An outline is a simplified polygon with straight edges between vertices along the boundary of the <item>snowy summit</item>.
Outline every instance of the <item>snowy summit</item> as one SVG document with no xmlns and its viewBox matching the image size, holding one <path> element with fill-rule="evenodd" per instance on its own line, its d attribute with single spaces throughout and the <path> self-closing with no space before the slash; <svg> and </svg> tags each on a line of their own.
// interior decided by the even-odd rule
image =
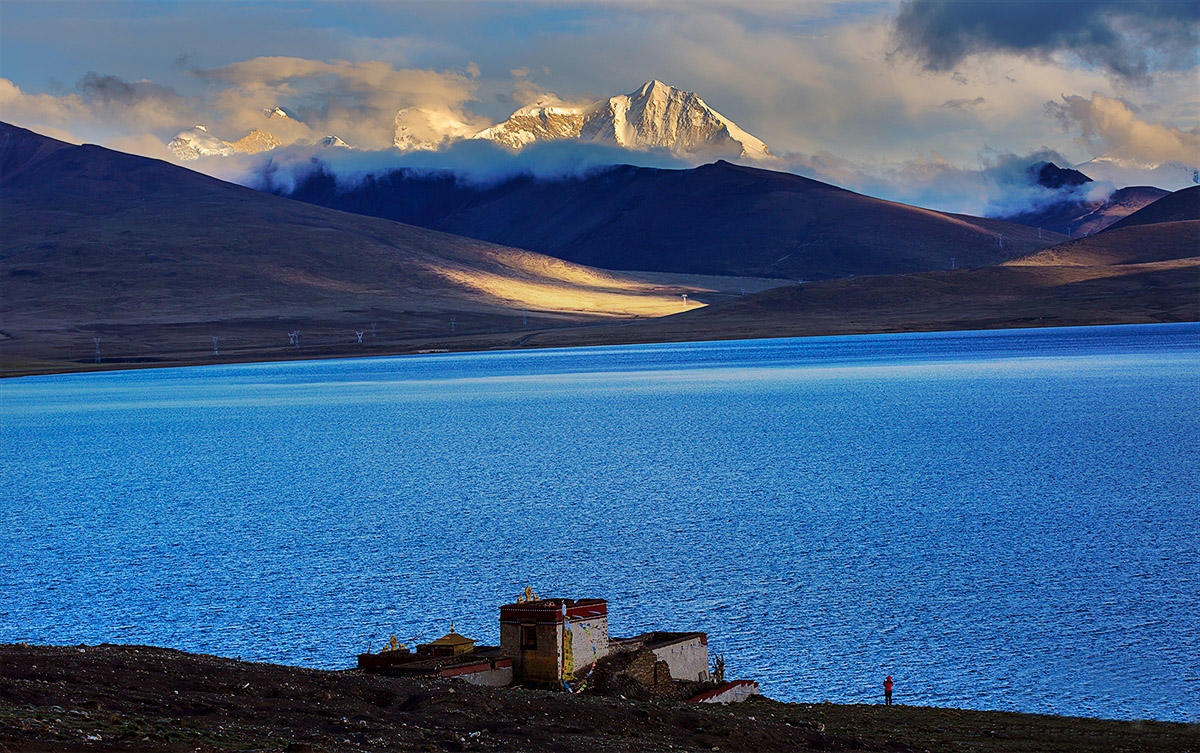
<svg viewBox="0 0 1200 753">
<path fill-rule="evenodd" d="M 661 148 L 677 154 L 765 159 L 771 156 L 765 143 L 745 131 L 705 103 L 697 94 L 681 90 L 653 79 L 629 94 L 619 95 L 580 106 L 543 105 L 537 104 L 518 109 L 505 121 L 475 134 L 474 138 L 489 139 L 517 149 L 536 141 L 571 139 L 611 144 L 637 150 Z"/>
</svg>

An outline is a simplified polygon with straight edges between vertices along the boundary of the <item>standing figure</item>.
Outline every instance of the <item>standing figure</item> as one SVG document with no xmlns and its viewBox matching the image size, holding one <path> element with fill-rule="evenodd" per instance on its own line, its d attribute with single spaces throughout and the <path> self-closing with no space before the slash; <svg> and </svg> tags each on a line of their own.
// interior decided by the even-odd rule
<svg viewBox="0 0 1200 753">
<path fill-rule="evenodd" d="M 892 706 L 892 699 L 893 679 L 891 675 L 886 676 L 883 684 L 885 697 L 885 705 Z"/>
</svg>

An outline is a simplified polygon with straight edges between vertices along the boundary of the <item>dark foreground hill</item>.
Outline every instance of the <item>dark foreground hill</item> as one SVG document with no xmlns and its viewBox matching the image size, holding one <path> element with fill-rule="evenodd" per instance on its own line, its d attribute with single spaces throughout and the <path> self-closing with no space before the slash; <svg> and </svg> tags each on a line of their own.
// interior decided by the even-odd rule
<svg viewBox="0 0 1200 753">
<path fill-rule="evenodd" d="M 172 752 L 223 751 L 362 753 L 413 751 L 521 751 L 525 753 L 589 753 L 649 751 L 740 751 L 757 753 L 821 751 L 997 751 L 1042 751 L 1160 753 L 1195 750 L 1198 738 L 1195 725 L 1160 722 L 1130 722 L 932 708 L 783 704 L 763 699 L 726 707 L 573 695 L 555 691 L 476 687 L 460 682 L 377 677 L 353 671 L 325 671 L 239 661 L 151 647 L 117 646 L 43 647 L 0 645 L 0 752 L 13 753 L 112 751 Z"/>
<path fill-rule="evenodd" d="M 939 212 L 873 198 L 793 174 L 740 166 L 721 161 L 692 169 L 674 170 L 619 166 L 581 176 L 541 179 L 520 176 L 486 186 L 466 182 L 448 174 L 403 170 L 365 179 L 355 187 L 342 187 L 323 171 L 307 177 L 289 195 L 293 198 L 351 212 L 382 217 L 523 248 L 580 263 L 611 269 L 808 279 L 984 266 L 1023 256 L 1058 241 L 1059 235 L 1008 222 Z"/>
<path fill-rule="evenodd" d="M 230 184 L 175 166 L 90 145 L 75 146 L 0 123 L 0 352 L 8 359 L 90 360 L 96 336 L 108 361 L 166 362 L 212 354 L 214 336 L 227 354 L 253 348 L 287 358 L 290 332 L 301 331 L 301 343 L 345 347 L 375 322 L 380 336 L 393 343 L 436 334 L 514 330 L 528 317 L 539 326 L 617 317 L 654 316 L 683 310 L 680 295 L 698 288 L 663 280 L 647 282 L 524 251 L 385 220 L 335 211 Z"/>
</svg>

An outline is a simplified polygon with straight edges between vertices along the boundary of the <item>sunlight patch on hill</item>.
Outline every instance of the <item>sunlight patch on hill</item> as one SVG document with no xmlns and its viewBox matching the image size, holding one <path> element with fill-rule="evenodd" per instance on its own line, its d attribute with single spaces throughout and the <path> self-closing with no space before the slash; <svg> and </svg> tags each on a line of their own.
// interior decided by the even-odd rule
<svg viewBox="0 0 1200 753">
<path fill-rule="evenodd" d="M 488 272 L 442 266 L 429 268 L 433 273 L 458 286 L 472 291 L 507 306 L 542 311 L 567 312 L 619 318 L 664 316 L 701 307 L 705 304 L 670 293 L 643 283 L 615 278 L 611 280 L 598 276 L 593 284 L 573 283 L 569 281 L 524 279 Z"/>
</svg>

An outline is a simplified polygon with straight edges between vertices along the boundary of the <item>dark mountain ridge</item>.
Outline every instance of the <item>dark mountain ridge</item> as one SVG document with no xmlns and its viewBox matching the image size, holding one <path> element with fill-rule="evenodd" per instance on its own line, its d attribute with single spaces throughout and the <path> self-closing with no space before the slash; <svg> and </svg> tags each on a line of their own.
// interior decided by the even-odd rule
<svg viewBox="0 0 1200 753">
<path fill-rule="evenodd" d="M 288 197 L 337 209 L 391 219 L 532 250 L 579 263 L 613 269 L 812 279 L 990 265 L 1031 253 L 1056 241 L 1056 236 L 1010 222 L 944 213 L 869 197 L 801 176 L 720 162 L 691 169 L 671 170 L 621 165 L 583 175 L 546 179 L 518 176 L 490 185 L 478 185 L 447 174 L 404 169 L 367 177 L 351 188 L 340 187 L 334 177 L 321 169 L 299 181 Z"/>
<path fill-rule="evenodd" d="M 1031 177 L 1037 185 L 1052 189 L 1060 189 L 1064 187 L 1076 187 L 1091 182 L 1091 178 L 1079 171 L 1069 168 L 1061 168 L 1054 163 L 1046 161 L 1037 163 L 1030 166 L 1029 171 Z"/>
</svg>

